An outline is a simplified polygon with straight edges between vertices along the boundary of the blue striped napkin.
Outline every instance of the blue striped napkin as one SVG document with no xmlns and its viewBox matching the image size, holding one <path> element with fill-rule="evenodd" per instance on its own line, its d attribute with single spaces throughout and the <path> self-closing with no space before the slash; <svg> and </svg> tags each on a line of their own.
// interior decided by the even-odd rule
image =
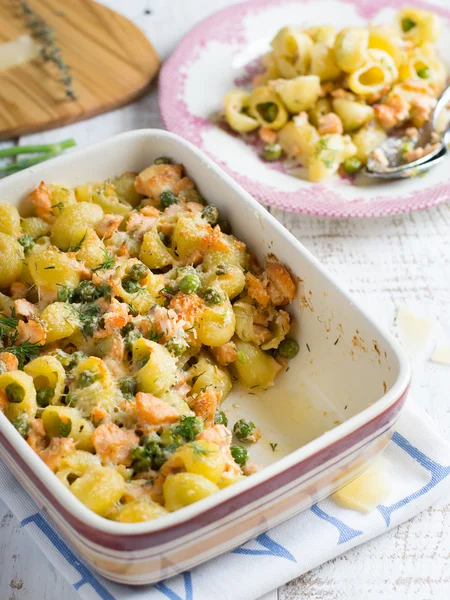
<svg viewBox="0 0 450 600">
<path fill-rule="evenodd" d="M 389 497 L 367 515 L 339 506 L 331 499 L 327 499 L 228 553 L 220 556 L 192 570 L 153 585 L 137 588 L 112 583 L 92 571 L 76 554 L 53 528 L 51 524 L 0 460 L 0 496 L 54 566 L 61 572 L 85 600 L 237 600 L 253 600 L 346 551 L 379 535 L 409 519 L 432 504 L 443 494 L 450 492 L 450 446 L 436 431 L 429 417 L 410 402 L 404 411 L 391 441 L 384 452 L 384 467 L 390 475 L 392 487 Z"/>
</svg>

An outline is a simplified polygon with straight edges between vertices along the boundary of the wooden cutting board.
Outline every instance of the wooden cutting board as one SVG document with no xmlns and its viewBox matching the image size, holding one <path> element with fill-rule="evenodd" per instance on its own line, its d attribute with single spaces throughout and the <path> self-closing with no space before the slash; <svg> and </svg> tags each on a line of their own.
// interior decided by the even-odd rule
<svg viewBox="0 0 450 600">
<path fill-rule="evenodd" d="M 124 105 L 145 93 L 159 68 L 159 59 L 154 49 L 141 30 L 124 17 L 109 9 L 90 0 L 28 0 L 27 4 L 55 30 L 56 42 L 61 48 L 65 63 L 71 65 L 72 86 L 77 96 L 77 100 L 71 100 L 65 95 L 64 85 L 58 81 L 60 74 L 57 68 L 39 57 L 19 65 L 0 70 L 0 139 L 8 139 L 39 131 L 53 128 L 90 117 Z M 0 53 L 2 44 L 30 33 L 26 25 L 26 19 L 20 9 L 18 0 L 0 0 Z"/>
</svg>

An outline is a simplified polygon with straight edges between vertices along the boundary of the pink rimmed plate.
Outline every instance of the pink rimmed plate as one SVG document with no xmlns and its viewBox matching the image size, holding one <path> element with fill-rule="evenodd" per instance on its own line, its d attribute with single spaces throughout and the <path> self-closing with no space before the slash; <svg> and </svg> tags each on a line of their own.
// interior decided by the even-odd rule
<svg viewBox="0 0 450 600">
<path fill-rule="evenodd" d="M 396 0 L 250 0 L 241 4 L 233 5 L 208 17 L 188 33 L 165 64 L 160 77 L 160 109 L 163 122 L 167 129 L 178 134 L 192 142 L 212 158 L 261 203 L 294 212 L 321 216 L 347 218 L 362 218 L 383 216 L 420 210 L 450 200 L 450 159 L 445 160 L 423 177 L 400 181 L 379 181 L 359 176 L 355 183 L 337 176 L 324 183 L 316 184 L 302 179 L 302 170 L 285 163 L 266 163 L 261 160 L 252 140 L 244 140 L 219 125 L 215 118 L 222 105 L 222 98 L 229 89 L 247 85 L 258 66 L 259 59 L 269 48 L 269 42 L 282 26 L 290 24 L 308 27 L 317 24 L 332 24 L 338 29 L 353 25 L 365 25 L 369 20 L 378 23 L 390 23 L 398 9 L 406 5 L 433 11 L 441 17 L 443 33 L 437 45 L 441 57 L 450 69 L 450 39 L 444 32 L 450 30 L 450 8 L 444 8 L 419 0 L 408 1 Z"/>
</svg>

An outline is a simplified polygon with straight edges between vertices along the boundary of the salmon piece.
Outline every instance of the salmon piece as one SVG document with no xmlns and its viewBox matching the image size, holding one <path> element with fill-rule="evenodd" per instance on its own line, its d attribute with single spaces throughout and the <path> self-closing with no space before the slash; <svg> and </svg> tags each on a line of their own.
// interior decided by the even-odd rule
<svg viewBox="0 0 450 600">
<path fill-rule="evenodd" d="M 414 138 L 419 135 L 417 134 L 419 133 L 417 128 L 415 127 L 408 127 L 405 131 L 405 136 L 410 138 Z M 434 133 L 436 132 L 431 132 Z"/>
<path fill-rule="evenodd" d="M 269 304 L 270 300 L 270 296 L 266 290 L 263 282 L 251 273 L 250 272 L 246 274 L 246 284 L 248 295 L 253 299 L 257 301 L 261 306 L 265 307 Z"/>
<path fill-rule="evenodd" d="M 272 302 L 276 306 L 284 306 L 290 303 L 294 299 L 296 292 L 296 287 L 292 278 L 287 269 L 278 263 L 269 263 L 266 268 L 263 274 L 263 280 L 266 284 L 266 288 Z"/>
<path fill-rule="evenodd" d="M 19 281 L 18 281 L 11 283 L 10 290 L 11 298 L 14 299 L 18 299 L 22 298 L 26 296 L 28 292 L 28 287 L 23 283 Z"/>
<path fill-rule="evenodd" d="M 51 470 L 55 471 L 58 469 L 63 458 L 76 450 L 75 440 L 69 438 L 52 438 L 48 447 L 38 453 L 40 457 Z"/>
<path fill-rule="evenodd" d="M 376 148 L 371 154 L 371 158 L 372 158 L 377 161 L 380 165 L 384 166 L 388 166 L 389 162 L 384 151 L 380 148 Z"/>
<path fill-rule="evenodd" d="M 34 205 L 36 214 L 38 217 L 49 223 L 53 223 L 56 219 L 52 211 L 52 193 L 49 187 L 42 181 L 39 185 L 30 195 L 30 197 Z"/>
<path fill-rule="evenodd" d="M 92 436 L 92 441 L 97 454 L 101 459 L 103 464 L 107 465 L 110 464 L 130 466 L 132 462 L 131 452 L 139 443 L 139 438 L 132 429 L 120 428 L 114 423 L 108 423 L 97 426 Z"/>
<path fill-rule="evenodd" d="M 95 230 L 98 236 L 102 239 L 109 239 L 114 233 L 118 231 L 120 225 L 123 220 L 123 216 L 107 214 L 102 217 L 95 227 Z"/>
<path fill-rule="evenodd" d="M 184 210 L 190 213 L 195 214 L 201 213 L 205 207 L 201 204 L 197 202 L 189 202 L 184 205 Z"/>
<path fill-rule="evenodd" d="M 230 251 L 229 245 L 227 244 L 226 239 L 222 233 L 219 226 L 215 226 L 211 231 L 207 241 L 209 248 L 219 251 L 228 252 Z"/>
<path fill-rule="evenodd" d="M 94 337 L 99 338 L 110 336 L 117 332 L 129 322 L 131 318 L 128 311 L 128 306 L 124 303 L 120 302 L 114 297 L 111 302 L 108 311 L 103 316 L 104 324 L 104 328 L 95 332 Z"/>
<path fill-rule="evenodd" d="M 198 417 L 202 419 L 206 427 L 210 427 L 214 425 L 215 413 L 219 403 L 218 395 L 209 387 L 204 391 L 199 394 L 194 398 L 189 399 L 188 403 L 190 407 Z"/>
<path fill-rule="evenodd" d="M 259 130 L 259 136 L 262 141 L 266 144 L 273 144 L 277 142 L 278 136 L 276 132 L 272 130 L 267 128 L 261 127 Z"/>
<path fill-rule="evenodd" d="M 93 424 L 96 426 L 102 421 L 108 417 L 109 417 L 109 413 L 105 410 L 97 406 L 92 409 L 90 417 Z"/>
<path fill-rule="evenodd" d="M 26 323 L 23 321 L 18 321 L 18 334 L 17 343 L 20 344 L 26 342 L 35 343 L 41 345 L 45 345 L 46 335 L 46 331 L 43 325 L 35 320 L 31 319 Z"/>
<path fill-rule="evenodd" d="M 9 352 L 3 352 L 1 353 L 0 354 L 0 360 L 5 366 L 7 371 L 13 371 L 18 369 L 18 361 L 17 357 L 13 354 Z"/>
<path fill-rule="evenodd" d="M 142 233 L 146 232 L 153 228 L 156 222 L 157 217 L 150 216 L 146 216 L 138 212 L 132 212 L 129 216 L 126 226 L 127 233 L 132 233 L 138 231 Z"/>
<path fill-rule="evenodd" d="M 48 445 L 49 441 L 44 428 L 42 419 L 36 418 L 31 421 L 30 426 L 27 437 L 27 442 L 34 451 L 39 455 Z"/>
<path fill-rule="evenodd" d="M 162 192 L 166 191 L 170 191 L 174 192 L 176 185 L 181 181 L 183 170 L 183 165 L 170 165 L 162 164 L 160 165 L 153 165 L 143 170 L 137 177 L 135 181 L 135 188 L 138 193 L 151 197 L 159 198 Z"/>
<path fill-rule="evenodd" d="M 211 352 L 216 360 L 220 365 L 226 366 L 236 361 L 237 357 L 236 345 L 232 342 L 227 342 L 221 346 L 211 349 Z"/>
<path fill-rule="evenodd" d="M 46 305 L 50 304 L 56 301 L 57 297 L 57 292 L 54 291 L 44 286 L 40 285 L 37 287 L 38 291 L 39 301 Z"/>
<path fill-rule="evenodd" d="M 432 112 L 435 106 L 437 101 L 434 97 L 423 94 L 419 94 L 411 100 L 411 108 L 410 115 L 412 122 L 415 127 L 422 127 L 426 122 L 430 120 Z"/>
<path fill-rule="evenodd" d="M 375 117 L 383 129 L 390 129 L 406 120 L 409 116 L 409 104 L 399 96 L 394 96 L 385 104 L 375 104 L 374 107 Z"/>
<path fill-rule="evenodd" d="M 437 143 L 433 144 L 428 144 L 424 147 L 417 147 L 409 151 L 402 156 L 407 162 L 411 162 L 423 157 L 440 147 L 441 143 Z"/>
<path fill-rule="evenodd" d="M 187 322 L 191 325 L 194 321 L 199 312 L 204 308 L 204 302 L 200 297 L 195 294 L 183 294 L 179 293 L 171 299 L 169 305 L 169 309 L 172 309 Z"/>
<path fill-rule="evenodd" d="M 318 128 L 317 130 L 320 135 L 337 133 L 338 134 L 343 134 L 343 125 L 341 120 L 337 114 L 330 112 L 320 117 L 318 121 Z"/>
<path fill-rule="evenodd" d="M 145 216 L 159 218 L 161 214 L 161 213 L 156 207 L 149 205 L 147 205 L 139 210 L 139 213 Z"/>
<path fill-rule="evenodd" d="M 230 445 L 232 440 L 232 435 L 231 431 L 227 429 L 223 424 L 217 424 L 209 428 L 204 429 L 201 433 L 197 435 L 196 440 L 202 440 L 212 442 L 216 444 L 221 447 Z"/>
<path fill-rule="evenodd" d="M 174 187 L 174 192 L 177 196 L 181 191 L 191 190 L 195 188 L 193 181 L 187 177 L 183 177 Z"/>
<path fill-rule="evenodd" d="M 166 402 L 156 397 L 149 393 L 138 392 L 136 396 L 136 405 L 138 414 L 139 422 L 146 424 L 163 426 L 164 425 L 174 423 L 180 418 L 180 412 Z"/>
<path fill-rule="evenodd" d="M 244 467 L 243 466 L 243 471 L 244 475 L 249 476 L 261 470 L 263 465 L 255 463 L 252 461 L 248 461 Z"/>
</svg>

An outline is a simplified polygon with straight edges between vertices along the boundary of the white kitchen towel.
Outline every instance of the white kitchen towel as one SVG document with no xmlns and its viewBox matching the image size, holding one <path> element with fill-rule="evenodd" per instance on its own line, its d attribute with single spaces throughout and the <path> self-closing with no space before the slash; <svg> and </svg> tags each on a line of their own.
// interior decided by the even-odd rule
<svg viewBox="0 0 450 600">
<path fill-rule="evenodd" d="M 338 506 L 330 499 L 322 501 L 284 523 L 233 550 L 189 571 L 151 586 L 135 588 L 110 582 L 92 571 L 61 538 L 2 462 L 0 462 L 0 496 L 52 563 L 78 591 L 81 598 L 88 600 L 253 600 L 340 554 L 379 535 L 409 519 L 432 504 L 438 497 L 450 490 L 450 446 L 436 431 L 431 420 L 412 403 L 408 403 L 392 439 L 384 453 L 384 466 L 390 475 L 392 486 L 391 494 L 368 515 Z"/>
</svg>

